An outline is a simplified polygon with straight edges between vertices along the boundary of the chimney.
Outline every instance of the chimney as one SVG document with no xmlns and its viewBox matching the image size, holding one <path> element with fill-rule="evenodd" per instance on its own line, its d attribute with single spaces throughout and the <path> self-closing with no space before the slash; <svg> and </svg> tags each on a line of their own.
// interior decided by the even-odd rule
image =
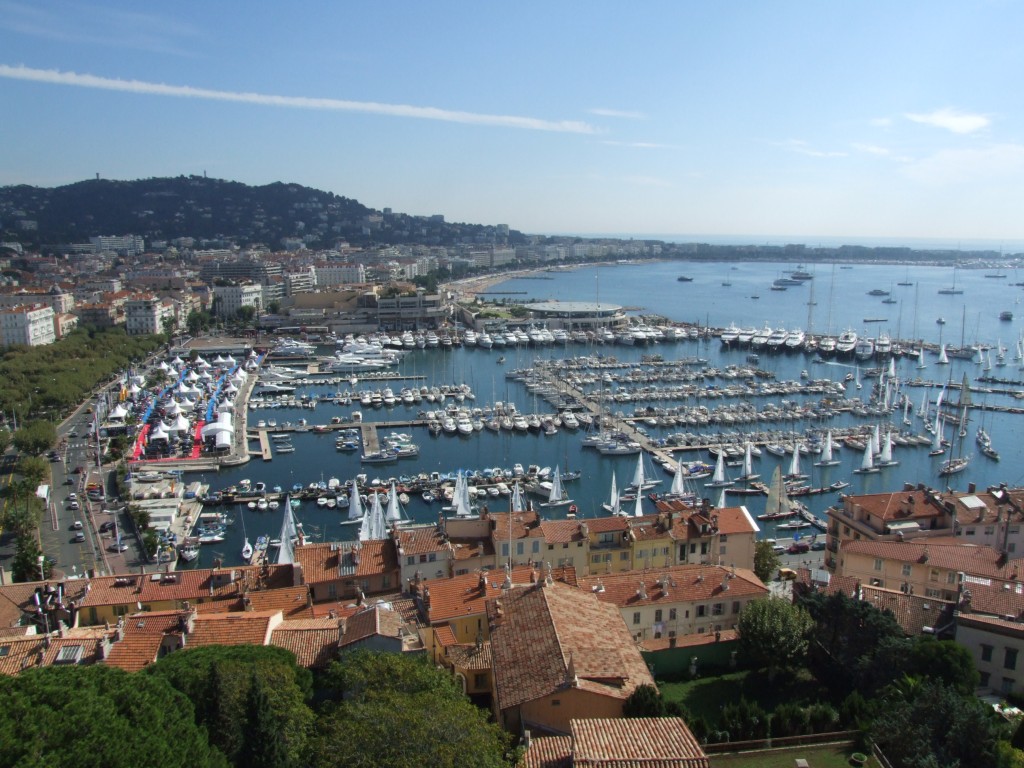
<svg viewBox="0 0 1024 768">
<path fill-rule="evenodd" d="M 487 578 L 485 573 L 481 572 L 479 575 L 478 584 L 479 589 L 486 594 L 487 588 Z"/>
<path fill-rule="evenodd" d="M 648 595 L 644 581 L 641 580 L 640 587 L 637 592 L 637 595 L 640 600 L 648 600 Z"/>
<path fill-rule="evenodd" d="M 429 587 L 424 589 L 423 598 L 424 605 L 429 611 L 430 605 L 430 591 Z"/>
</svg>

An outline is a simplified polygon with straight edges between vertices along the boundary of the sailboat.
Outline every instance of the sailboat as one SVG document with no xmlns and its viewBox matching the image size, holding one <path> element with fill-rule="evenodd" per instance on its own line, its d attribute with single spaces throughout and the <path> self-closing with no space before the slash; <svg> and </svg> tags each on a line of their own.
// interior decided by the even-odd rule
<svg viewBox="0 0 1024 768">
<path fill-rule="evenodd" d="M 636 467 L 634 473 L 633 480 L 630 486 L 638 494 L 642 491 L 660 484 L 661 480 L 648 476 L 645 470 L 644 463 L 644 454 L 642 450 L 638 456 Z"/>
<path fill-rule="evenodd" d="M 384 511 L 378 493 L 374 493 L 370 510 L 365 515 L 363 521 L 363 526 L 360 531 L 359 541 L 376 540 L 387 538 L 387 527 L 384 516 Z"/>
<path fill-rule="evenodd" d="M 550 491 L 546 502 L 541 502 L 539 506 L 548 507 L 557 507 L 572 504 L 573 500 L 569 498 L 563 487 L 559 467 L 556 465 L 552 478 Z M 639 500 L 640 495 L 639 492 L 637 495 Z"/>
<path fill-rule="evenodd" d="M 734 481 L 727 479 L 725 472 L 725 450 L 719 452 L 713 476 L 709 482 L 705 483 L 705 487 L 712 488 L 721 488 L 733 485 Z"/>
<path fill-rule="evenodd" d="M 242 522 L 244 541 L 241 553 L 243 559 L 246 563 L 250 562 L 253 556 L 254 552 L 253 546 L 247 537 L 247 534 L 245 529 L 244 514 L 240 506 L 239 512 Z"/>
<path fill-rule="evenodd" d="M 611 483 L 610 498 L 608 504 L 602 504 L 602 508 L 607 512 L 613 515 L 617 515 L 621 514 L 621 507 L 615 472 L 613 472 Z"/>
<path fill-rule="evenodd" d="M 783 478 L 788 482 L 799 481 L 808 479 L 808 475 L 801 473 L 800 462 L 801 448 L 801 444 L 797 443 L 794 447 L 793 455 L 788 473 Z"/>
<path fill-rule="evenodd" d="M 949 365 L 949 360 L 946 351 L 945 343 L 940 346 L 939 360 L 937 362 L 938 365 Z"/>
<path fill-rule="evenodd" d="M 638 493 L 635 500 L 634 506 L 633 517 L 643 517 L 642 500 L 642 495 Z"/>
<path fill-rule="evenodd" d="M 856 366 L 855 371 L 855 388 L 859 390 L 862 389 L 862 384 L 860 379 L 859 366 Z"/>
<path fill-rule="evenodd" d="M 874 458 L 872 440 L 868 439 L 865 444 L 865 448 L 861 466 L 853 471 L 856 474 L 863 474 L 876 473 L 880 471 L 874 464 Z"/>
<path fill-rule="evenodd" d="M 697 495 L 687 480 L 687 473 L 683 468 L 681 459 L 677 459 L 675 471 L 672 483 L 668 492 L 660 497 L 664 499 L 683 501 L 694 506 L 698 500 Z"/>
<path fill-rule="evenodd" d="M 765 511 L 763 514 L 757 515 L 757 519 L 768 521 L 779 520 L 795 516 L 797 511 L 788 498 L 780 467 L 775 467 L 769 488 Z"/>
<path fill-rule="evenodd" d="M 516 482 L 511 495 L 510 508 L 513 513 L 524 511 L 525 507 L 523 500 L 523 496 L 521 491 L 520 484 Z"/>
<path fill-rule="evenodd" d="M 900 461 L 893 459 L 892 448 L 893 444 L 891 432 L 887 432 L 885 437 L 882 442 L 880 453 L 875 465 L 879 467 L 885 467 L 898 465 Z"/>
<path fill-rule="evenodd" d="M 841 462 L 833 457 L 833 443 L 831 430 L 829 430 L 825 439 L 820 460 L 814 463 L 815 466 L 823 467 L 839 465 Z"/>
<path fill-rule="evenodd" d="M 350 493 L 347 519 L 340 523 L 344 525 L 359 524 L 363 522 L 365 514 L 359 494 L 358 489 L 358 483 L 353 481 Z"/>
<path fill-rule="evenodd" d="M 951 288 L 938 289 L 938 294 L 945 295 L 956 295 L 963 294 L 963 289 L 958 289 L 956 286 L 957 266 L 954 264 L 953 275 L 953 282 Z"/>
<path fill-rule="evenodd" d="M 743 462 L 742 467 L 742 472 L 738 480 L 745 483 L 756 480 L 761 476 L 753 471 L 752 462 L 752 444 L 748 441 L 745 445 Z"/>
<path fill-rule="evenodd" d="M 385 523 L 389 527 L 397 525 L 399 526 L 411 524 L 411 520 L 403 512 L 399 500 L 395 482 L 392 480 L 390 491 L 388 498 L 388 508 L 385 515 Z"/>
<path fill-rule="evenodd" d="M 971 403 L 968 380 L 965 372 L 962 382 L 960 399 L 957 408 L 959 412 L 958 427 L 958 455 L 950 458 L 941 465 L 938 475 L 946 476 L 958 473 L 967 468 L 971 458 L 962 454 L 963 440 L 967 432 L 966 426 L 968 421 L 967 414 Z"/>
</svg>

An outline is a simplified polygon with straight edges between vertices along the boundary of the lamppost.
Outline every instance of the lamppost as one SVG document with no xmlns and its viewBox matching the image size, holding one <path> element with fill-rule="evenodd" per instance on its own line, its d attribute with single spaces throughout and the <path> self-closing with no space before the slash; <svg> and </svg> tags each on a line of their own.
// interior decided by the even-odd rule
<svg viewBox="0 0 1024 768">
<path fill-rule="evenodd" d="M 40 571 L 40 580 L 45 582 L 45 560 L 46 560 L 45 556 L 41 554 L 37 559 Z"/>
</svg>

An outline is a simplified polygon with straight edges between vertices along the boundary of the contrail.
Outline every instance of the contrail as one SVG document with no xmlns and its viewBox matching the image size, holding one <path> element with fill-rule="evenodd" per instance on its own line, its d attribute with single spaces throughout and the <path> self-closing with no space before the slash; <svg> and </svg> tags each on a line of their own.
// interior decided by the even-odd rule
<svg viewBox="0 0 1024 768">
<path fill-rule="evenodd" d="M 18 80 L 133 93 L 251 104 L 264 106 L 377 114 L 467 124 L 565 133 L 592 134 L 597 132 L 593 126 L 581 121 L 552 121 L 524 116 L 484 114 L 431 107 L 322 98 L 286 96 L 248 92 L 235 92 L 104 77 L 94 75 L 0 64 L 0 77 Z"/>
</svg>

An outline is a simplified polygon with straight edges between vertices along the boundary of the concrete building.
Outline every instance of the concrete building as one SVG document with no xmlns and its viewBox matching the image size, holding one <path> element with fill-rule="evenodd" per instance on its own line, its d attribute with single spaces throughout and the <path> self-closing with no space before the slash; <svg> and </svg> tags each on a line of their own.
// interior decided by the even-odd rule
<svg viewBox="0 0 1024 768">
<path fill-rule="evenodd" d="M 364 264 L 338 263 L 321 263 L 314 266 L 316 286 L 326 286 L 348 284 L 360 284 L 366 282 L 366 272 Z"/>
<path fill-rule="evenodd" d="M 15 345 L 38 346 L 53 343 L 56 339 L 55 313 L 51 306 L 38 304 L 29 304 L 0 310 L 0 341 L 5 347 Z"/>
<path fill-rule="evenodd" d="M 380 327 L 388 330 L 438 328 L 449 316 L 449 309 L 439 294 L 427 294 L 420 289 L 416 293 L 377 299 L 378 320 Z"/>
<path fill-rule="evenodd" d="M 165 332 L 165 323 L 169 320 L 176 330 L 177 318 L 173 301 L 169 299 L 162 299 L 154 295 L 143 295 L 125 302 L 125 322 L 127 335 L 145 335 L 160 334 Z"/>
<path fill-rule="evenodd" d="M 263 289 L 261 285 L 250 283 L 238 283 L 240 284 L 216 285 L 213 288 L 216 313 L 220 318 L 233 318 L 244 305 L 255 309 L 263 306 Z"/>
</svg>

